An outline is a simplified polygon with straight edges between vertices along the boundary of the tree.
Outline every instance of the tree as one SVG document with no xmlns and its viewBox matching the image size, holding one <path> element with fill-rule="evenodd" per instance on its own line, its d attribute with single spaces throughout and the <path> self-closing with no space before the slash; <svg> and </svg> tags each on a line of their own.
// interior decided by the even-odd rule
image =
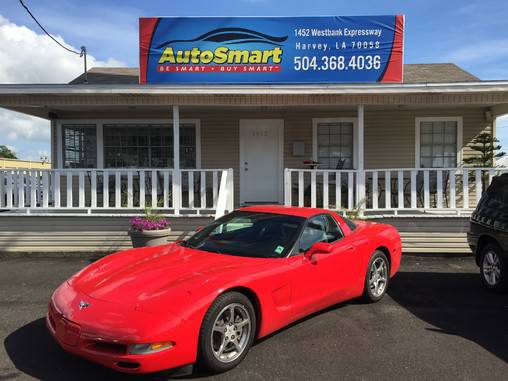
<svg viewBox="0 0 508 381">
<path fill-rule="evenodd" d="M 4 145 L 0 145 L 0 158 L 17 159 L 17 157 L 14 151 L 13 151 L 6 146 Z"/>
<path fill-rule="evenodd" d="M 506 153 L 501 151 L 501 146 L 498 139 L 494 137 L 489 133 L 484 132 L 476 136 L 470 143 L 469 148 L 478 153 L 477 155 L 463 159 L 464 163 L 468 164 L 475 167 L 493 167 L 494 160 L 503 157 Z"/>
</svg>

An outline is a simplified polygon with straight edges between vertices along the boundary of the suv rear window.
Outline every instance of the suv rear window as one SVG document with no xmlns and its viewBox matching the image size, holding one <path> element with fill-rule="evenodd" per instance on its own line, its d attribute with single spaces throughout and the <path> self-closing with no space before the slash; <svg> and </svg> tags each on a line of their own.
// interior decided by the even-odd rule
<svg viewBox="0 0 508 381">
<path fill-rule="evenodd" d="M 494 177 L 492 183 L 488 188 L 481 198 L 474 213 L 471 216 L 472 221 L 474 221 L 493 226 L 503 226 L 508 223 L 508 176 L 500 176 L 498 177 Z"/>
<path fill-rule="evenodd" d="M 504 204 L 508 204 L 508 176 L 504 175 L 503 176 L 495 177 L 494 178 L 492 183 L 488 190 L 487 189 L 488 196 Z"/>
</svg>

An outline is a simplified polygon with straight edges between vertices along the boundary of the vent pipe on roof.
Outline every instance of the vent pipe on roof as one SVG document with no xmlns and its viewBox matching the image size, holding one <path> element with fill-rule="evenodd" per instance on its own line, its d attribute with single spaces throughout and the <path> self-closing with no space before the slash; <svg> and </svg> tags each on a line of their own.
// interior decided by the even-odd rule
<svg viewBox="0 0 508 381">
<path fill-rule="evenodd" d="M 85 46 L 81 46 L 81 50 L 80 57 L 83 57 L 84 61 L 84 84 L 86 84 L 88 83 L 87 70 L 87 51 Z"/>
</svg>

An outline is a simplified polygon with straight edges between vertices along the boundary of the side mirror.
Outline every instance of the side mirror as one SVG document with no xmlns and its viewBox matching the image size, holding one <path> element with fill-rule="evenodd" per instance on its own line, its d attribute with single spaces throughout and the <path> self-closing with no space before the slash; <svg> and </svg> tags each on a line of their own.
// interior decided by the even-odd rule
<svg viewBox="0 0 508 381">
<path fill-rule="evenodd" d="M 305 251 L 305 257 L 309 259 L 313 259 L 311 258 L 316 254 L 328 254 L 332 252 L 333 248 L 334 247 L 330 244 L 325 242 L 315 242 L 310 248 L 306 253 Z"/>
</svg>

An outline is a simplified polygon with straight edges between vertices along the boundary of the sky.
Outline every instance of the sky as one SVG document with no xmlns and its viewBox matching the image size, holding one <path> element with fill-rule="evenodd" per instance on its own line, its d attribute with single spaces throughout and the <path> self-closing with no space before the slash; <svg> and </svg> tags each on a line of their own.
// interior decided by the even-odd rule
<svg viewBox="0 0 508 381">
<path fill-rule="evenodd" d="M 406 15 L 404 59 L 406 63 L 453 62 L 484 80 L 508 79 L 508 29 L 505 22 L 508 17 L 508 1 L 492 0 L 473 1 L 439 0 L 366 1 L 324 0 L 303 1 L 289 0 L 190 0 L 179 1 L 124 0 L 23 0 L 47 30 L 68 46 L 78 50 L 81 45 L 85 45 L 89 54 L 89 66 L 138 66 L 138 17 L 143 16 L 254 16 L 363 15 L 400 14 Z M 16 0 L 0 0 L 0 83 L 66 83 L 82 72 L 82 62 L 77 56 L 67 52 L 46 37 Z M 0 145 L 6 145 L 15 150 L 20 158 L 37 160 L 42 156 L 49 156 L 49 122 L 0 109 Z M 497 135 L 508 152 L 508 115 L 497 120 Z"/>
</svg>

